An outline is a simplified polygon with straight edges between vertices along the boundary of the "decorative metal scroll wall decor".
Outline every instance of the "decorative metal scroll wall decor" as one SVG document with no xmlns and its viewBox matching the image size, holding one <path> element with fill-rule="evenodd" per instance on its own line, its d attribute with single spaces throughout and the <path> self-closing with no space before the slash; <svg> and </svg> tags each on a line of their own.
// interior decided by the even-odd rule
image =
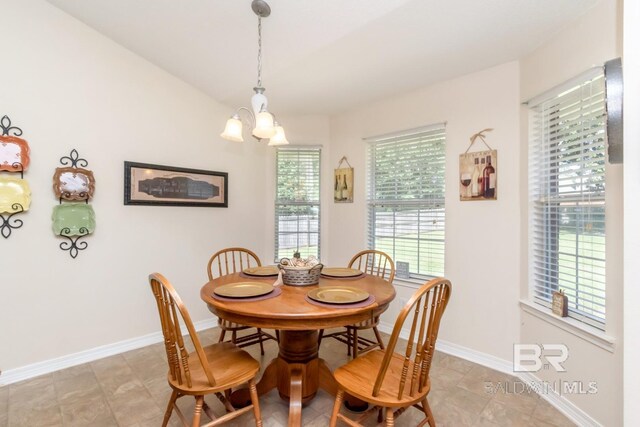
<svg viewBox="0 0 640 427">
<path fill-rule="evenodd" d="M 30 160 L 30 150 L 27 141 L 19 137 L 23 134 L 22 129 L 12 125 L 10 118 L 5 115 L 0 120 L 0 128 L 2 132 L 0 139 L 0 172 L 6 172 L 10 174 L 20 174 L 20 178 L 0 174 L 0 233 L 6 240 L 14 230 L 22 227 L 23 221 L 14 217 L 30 208 L 31 193 L 28 183 L 24 178 L 24 173 L 28 168 Z"/>
<path fill-rule="evenodd" d="M 85 169 L 88 165 L 87 160 L 79 157 L 78 153 L 74 148 L 68 156 L 63 156 L 59 161 L 64 167 L 56 168 L 53 178 L 53 190 L 59 201 L 59 205 L 55 206 L 52 214 L 53 230 L 56 235 L 66 239 L 58 246 L 65 251 L 69 251 L 70 256 L 75 259 L 80 251 L 85 250 L 88 246 L 88 242 L 80 240 L 94 232 L 96 224 L 94 212 L 92 206 L 88 204 L 89 199 L 93 197 L 95 186 L 95 180 L 92 171 Z"/>
</svg>

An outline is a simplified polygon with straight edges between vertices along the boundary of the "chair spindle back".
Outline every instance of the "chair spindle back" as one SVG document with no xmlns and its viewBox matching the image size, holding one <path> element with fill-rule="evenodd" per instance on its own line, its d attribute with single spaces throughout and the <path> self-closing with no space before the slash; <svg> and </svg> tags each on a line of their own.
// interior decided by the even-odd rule
<svg viewBox="0 0 640 427">
<path fill-rule="evenodd" d="M 154 273 L 149 276 L 150 285 L 156 301 L 162 327 L 162 330 L 169 369 L 172 379 L 180 384 L 186 383 L 188 387 L 192 387 L 191 372 L 188 356 L 181 330 L 180 318 L 182 318 L 203 369 L 211 386 L 215 386 L 216 382 L 210 370 L 207 359 L 188 312 L 178 294 L 165 277 L 158 273 Z"/>
<path fill-rule="evenodd" d="M 398 400 L 405 394 L 414 397 L 416 392 L 421 393 L 426 386 L 433 357 L 441 318 L 447 305 L 451 292 L 451 282 L 443 278 L 435 278 L 423 285 L 409 300 L 398 316 L 380 369 L 377 376 L 372 395 L 377 396 L 379 393 L 405 321 L 410 317 L 410 334 L 404 354 L 404 360 L 398 392 Z M 408 392 L 404 392 L 407 386 L 407 380 L 409 380 Z"/>
<path fill-rule="evenodd" d="M 248 267 L 261 266 L 260 258 L 252 251 L 244 248 L 236 247 L 219 250 L 210 259 L 207 266 L 207 272 L 210 280 L 224 275 L 241 272 Z"/>
<path fill-rule="evenodd" d="M 348 268 L 355 268 L 364 272 L 365 273 L 380 277 L 390 282 L 392 282 L 395 276 L 395 265 L 391 257 L 382 251 L 372 250 L 365 250 L 356 254 L 349 263 Z"/>
</svg>

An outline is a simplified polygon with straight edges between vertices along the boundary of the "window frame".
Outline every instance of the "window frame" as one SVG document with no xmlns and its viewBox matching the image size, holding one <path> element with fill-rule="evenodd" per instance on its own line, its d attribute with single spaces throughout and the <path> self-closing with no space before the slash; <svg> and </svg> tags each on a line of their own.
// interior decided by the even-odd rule
<svg viewBox="0 0 640 427">
<path fill-rule="evenodd" d="M 597 131 L 591 130 L 580 136 L 580 147 L 598 144 L 598 150 L 591 153 L 602 154 L 603 188 L 600 192 L 580 192 L 581 198 L 563 196 L 557 189 L 562 183 L 560 178 L 554 179 L 547 178 L 544 184 L 544 190 L 540 191 L 540 181 L 533 178 L 534 170 L 559 168 L 558 163 L 562 156 L 557 153 L 559 142 L 545 144 L 544 138 L 553 139 L 550 133 L 536 137 L 536 132 L 541 131 L 536 126 L 535 120 L 546 120 L 533 110 L 540 107 L 545 103 L 554 101 L 559 104 L 566 102 L 563 97 L 577 89 L 592 85 L 595 80 L 602 79 L 599 83 L 604 93 L 604 71 L 602 67 L 595 67 L 574 78 L 528 101 L 529 124 L 528 159 L 529 180 L 528 197 L 528 287 L 529 299 L 533 305 L 551 308 L 551 294 L 560 287 L 560 278 L 541 280 L 536 278 L 536 272 L 549 272 L 553 274 L 554 270 L 566 277 L 567 273 L 560 273 L 561 256 L 564 255 L 560 249 L 561 239 L 561 205 L 574 206 L 577 212 L 587 210 L 590 217 L 593 206 L 601 205 L 603 234 L 601 254 L 600 258 L 591 257 L 603 264 L 602 280 L 604 296 L 598 298 L 602 298 L 602 318 L 581 309 L 577 295 L 580 291 L 580 259 L 590 257 L 580 254 L 580 248 L 584 249 L 586 242 L 581 243 L 578 234 L 576 238 L 575 263 L 579 265 L 570 273 L 577 278 L 573 282 L 576 292 L 574 307 L 569 303 L 568 317 L 572 320 L 602 331 L 606 331 L 607 266 L 606 247 L 607 243 L 606 206 L 607 133 L 606 94 L 602 94 L 601 105 L 602 113 L 589 120 L 598 120 Z M 546 217 L 552 214 L 540 214 L 535 211 L 550 211 L 552 205 L 557 205 L 556 223 Z M 599 167 L 586 168 L 584 160 L 580 160 L 580 170 L 592 173 Z M 583 292 L 593 289 L 593 285 L 582 285 Z M 545 251 L 540 255 L 540 240 L 544 241 Z M 583 224 L 584 219 L 580 218 L 580 223 L 574 218 L 578 230 Z M 601 131 L 603 135 L 601 142 L 592 142 L 599 139 L 597 136 Z M 561 129 L 565 134 L 569 125 L 565 125 Z M 544 267 L 535 266 L 543 260 Z M 540 217 L 544 220 L 534 225 Z M 553 247 L 557 248 L 552 250 L 545 247 Z M 585 102 L 581 99 L 580 106 Z M 544 164 L 545 159 L 549 165 Z M 581 187 L 586 185 L 581 182 Z"/>
<path fill-rule="evenodd" d="M 376 245 L 377 231 L 375 216 L 376 208 L 391 205 L 402 211 L 403 208 L 418 208 L 418 235 L 421 231 L 424 219 L 419 219 L 423 209 L 430 215 L 436 215 L 441 222 L 442 238 L 435 239 L 418 238 L 417 249 L 414 253 L 418 261 L 418 271 L 422 262 L 420 254 L 421 243 L 432 240 L 442 247 L 441 254 L 435 262 L 441 264 L 443 270 L 434 274 L 434 271 L 422 272 L 416 272 L 410 262 L 409 277 L 398 275 L 398 261 L 404 261 L 395 255 L 396 241 L 396 232 L 398 228 L 395 224 L 396 212 L 392 215 L 394 220 L 393 233 L 393 243 L 394 251 L 389 254 L 396 263 L 396 279 L 410 282 L 421 283 L 431 278 L 444 275 L 445 267 L 445 251 L 446 207 L 445 203 L 446 195 L 446 123 L 437 123 L 432 125 L 396 132 L 364 139 L 367 145 L 367 168 L 366 179 L 367 183 L 366 200 L 366 239 L 366 246 L 370 249 L 387 250 Z M 441 184 L 437 189 L 441 191 L 438 198 L 420 198 L 412 200 L 404 200 L 398 199 L 390 201 L 382 198 L 376 198 L 376 189 L 378 185 L 376 178 L 375 150 L 377 145 L 403 143 L 417 138 L 425 138 L 424 143 L 429 144 L 429 151 L 435 147 L 435 143 L 441 143 L 437 160 L 442 161 Z M 426 186 L 422 186 L 413 195 L 420 193 L 424 194 L 430 192 L 425 190 Z"/>
<path fill-rule="evenodd" d="M 280 248 L 279 239 L 282 233 L 280 230 L 279 212 L 282 207 L 291 206 L 317 208 L 317 231 L 311 232 L 307 230 L 306 232 L 299 231 L 283 233 L 297 235 L 306 234 L 310 237 L 313 234 L 317 234 L 317 254 L 312 254 L 320 260 L 321 252 L 321 228 L 322 172 L 322 146 L 294 146 L 290 145 L 283 147 L 277 147 L 275 157 L 275 186 L 274 209 L 274 262 L 278 262 L 282 258 L 279 256 Z M 317 153 L 313 157 L 317 157 L 318 164 L 317 171 L 317 200 L 306 201 L 302 201 L 278 198 L 280 179 L 279 169 L 280 153 L 283 152 L 313 152 Z M 292 252 L 285 257 L 294 256 Z"/>
</svg>

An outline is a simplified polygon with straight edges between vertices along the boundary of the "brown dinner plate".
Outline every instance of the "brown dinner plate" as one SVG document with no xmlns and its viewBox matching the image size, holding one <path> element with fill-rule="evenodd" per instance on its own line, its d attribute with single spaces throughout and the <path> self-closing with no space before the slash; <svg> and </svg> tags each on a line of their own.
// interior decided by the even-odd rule
<svg viewBox="0 0 640 427">
<path fill-rule="evenodd" d="M 332 277 L 343 277 L 341 278 L 355 277 L 364 273 L 357 269 L 350 268 L 334 267 L 325 267 L 322 271 L 322 275 Z"/>
<path fill-rule="evenodd" d="M 220 296 L 232 298 L 245 298 L 261 296 L 268 294 L 274 290 L 273 285 L 267 283 L 253 282 L 238 282 L 233 284 L 224 285 L 214 289 L 214 293 Z"/>
<path fill-rule="evenodd" d="M 253 276 L 262 276 L 260 277 L 269 276 L 273 276 L 278 275 L 279 271 L 276 266 L 259 266 L 255 267 L 245 268 L 242 273 Z"/>
<path fill-rule="evenodd" d="M 310 299 L 323 303 L 338 304 L 348 304 L 360 302 L 366 300 L 369 296 L 368 292 L 358 288 L 342 286 L 328 286 L 312 290 L 307 294 Z"/>
</svg>

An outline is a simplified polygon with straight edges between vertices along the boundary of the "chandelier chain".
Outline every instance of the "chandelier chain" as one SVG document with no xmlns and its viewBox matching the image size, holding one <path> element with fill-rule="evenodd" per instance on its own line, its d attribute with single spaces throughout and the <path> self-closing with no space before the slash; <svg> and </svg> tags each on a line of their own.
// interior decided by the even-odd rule
<svg viewBox="0 0 640 427">
<path fill-rule="evenodd" d="M 262 19 L 259 15 L 258 20 L 258 67 L 257 65 L 258 76 L 257 87 L 262 87 L 261 73 L 262 71 L 262 25 L 261 21 Z"/>
</svg>

